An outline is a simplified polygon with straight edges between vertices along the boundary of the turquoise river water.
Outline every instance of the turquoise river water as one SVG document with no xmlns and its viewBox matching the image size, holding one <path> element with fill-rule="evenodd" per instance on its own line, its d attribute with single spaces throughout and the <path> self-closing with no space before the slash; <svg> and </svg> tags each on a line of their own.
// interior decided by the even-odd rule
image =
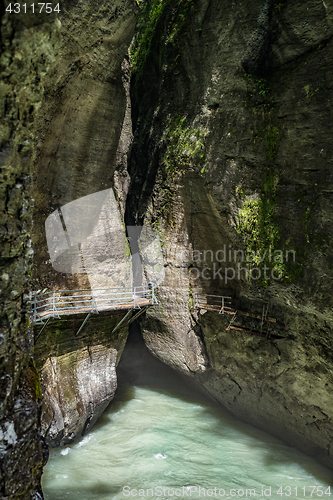
<svg viewBox="0 0 333 500">
<path fill-rule="evenodd" d="M 201 394 L 175 372 L 151 356 L 138 336 L 132 335 L 124 352 L 119 368 L 119 383 L 116 397 L 90 433 L 79 442 L 64 448 L 51 450 L 49 462 L 45 468 L 42 482 L 45 500 L 107 500 L 133 498 L 173 499 L 177 498 L 265 498 L 276 499 L 333 498 L 333 473 L 293 448 L 261 431 L 234 418 Z"/>
</svg>

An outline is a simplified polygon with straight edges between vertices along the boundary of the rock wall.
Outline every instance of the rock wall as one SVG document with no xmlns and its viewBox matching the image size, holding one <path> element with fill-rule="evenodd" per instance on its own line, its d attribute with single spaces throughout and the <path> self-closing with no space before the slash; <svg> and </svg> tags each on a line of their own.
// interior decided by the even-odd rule
<svg viewBox="0 0 333 500">
<path fill-rule="evenodd" d="M 59 13 L 43 14 L 5 11 L 10 2 L 1 5 L 1 75 L 0 98 L 2 113 L 0 125 L 1 196 L 1 397 L 1 466 L 0 489 L 2 498 L 42 498 L 40 478 L 47 455 L 47 448 L 40 434 L 40 421 L 42 413 L 42 432 L 52 446 L 69 442 L 89 429 L 112 398 L 116 388 L 116 369 L 127 335 L 127 327 L 110 334 L 124 314 L 118 312 L 110 318 L 101 317 L 87 323 L 81 335 L 76 334 L 84 318 L 80 316 L 62 324 L 61 329 L 67 337 L 63 345 L 58 323 L 48 325 L 39 338 L 40 327 L 35 328 L 34 335 L 29 325 L 27 297 L 30 290 L 89 287 L 91 283 L 87 274 L 60 273 L 52 267 L 45 234 L 45 222 L 48 216 L 70 202 L 91 194 L 112 188 L 117 159 L 116 155 L 126 107 L 122 65 L 134 30 L 137 10 L 135 2 L 116 0 L 112 2 L 61 1 Z M 123 225 L 116 201 L 118 237 L 117 257 L 123 258 L 127 251 Z M 102 221 L 95 229 L 95 237 L 106 260 L 110 257 L 102 236 L 106 231 Z M 100 269 L 95 260 L 95 270 L 90 278 L 92 285 Z M 91 261 L 92 244 L 83 248 Z M 45 401 L 41 405 L 42 389 Z M 34 213 L 31 227 L 31 209 Z M 30 174 L 34 181 L 30 187 Z M 120 274 L 119 265 L 114 271 Z"/>
<path fill-rule="evenodd" d="M 63 2 L 58 21 L 60 41 L 58 54 L 44 82 L 44 99 L 38 115 L 35 160 L 32 168 L 34 205 L 32 238 L 35 251 L 33 266 L 33 289 L 37 290 L 100 289 L 114 287 L 131 286 L 131 270 L 128 257 L 128 248 L 122 216 L 122 200 L 113 194 L 115 170 L 123 161 L 125 136 L 119 145 L 127 104 L 125 87 L 128 47 L 133 36 L 138 8 L 133 0 Z M 86 317 L 80 315 L 50 323 L 39 337 L 40 327 L 35 327 L 35 360 L 40 372 L 43 392 L 42 431 L 49 446 L 63 445 L 78 438 L 88 431 L 114 396 L 116 388 L 116 369 L 129 329 L 124 327 L 113 335 L 112 331 L 125 313 L 111 313 L 107 316 L 90 318 L 80 336 L 75 336 Z"/>
<path fill-rule="evenodd" d="M 163 361 L 193 377 L 224 405 L 237 415 L 285 439 L 332 467 L 332 347 L 332 168 L 332 116 L 331 85 L 333 17 L 332 5 L 318 1 L 283 1 L 279 3 L 257 0 L 240 2 L 209 0 L 175 1 L 169 0 L 161 3 L 145 2 L 142 8 L 132 55 L 133 72 L 131 86 L 134 138 L 129 167 L 131 179 L 126 216 L 127 223 L 139 222 L 157 228 L 163 243 L 166 278 L 159 290 L 159 304 L 142 323 L 143 336 L 150 350 Z M 232 317 L 196 308 L 196 293 L 231 296 L 234 309 L 247 314 L 274 318 L 277 322 L 265 322 L 243 314 L 235 320 L 238 330 L 228 328 Z M 256 269 L 250 278 L 248 269 Z"/>
<path fill-rule="evenodd" d="M 116 167 L 116 155 L 126 108 L 126 95 L 122 79 L 122 64 L 133 36 L 137 9 L 134 0 L 116 0 L 112 2 L 65 2 L 59 18 L 60 25 L 61 43 L 58 55 L 45 83 L 45 98 L 39 115 L 37 135 L 37 152 L 33 169 L 34 217 L 33 243 L 38 250 L 34 260 L 34 279 L 35 289 L 64 289 L 89 288 L 89 278 L 83 273 L 61 273 L 52 267 L 45 234 L 45 221 L 48 216 L 65 205 L 81 198 L 113 187 L 113 180 Z"/>
<path fill-rule="evenodd" d="M 41 327 L 36 328 L 35 356 L 37 368 L 40 374 L 43 397 L 41 420 L 42 420 L 42 434 L 50 447 L 62 446 L 76 440 L 89 431 L 113 398 L 117 387 L 117 380 L 116 369 L 128 335 L 128 326 L 122 326 L 113 333 L 111 333 L 127 311 L 110 314 L 102 313 L 90 318 L 80 332 L 78 332 L 86 316 L 78 315 L 69 319 L 63 319 L 49 323 L 41 333 Z"/>
<path fill-rule="evenodd" d="M 31 221 L 31 200 L 30 169 L 32 161 L 36 116 L 43 97 L 43 81 L 57 54 L 59 34 L 55 15 L 11 14 L 4 9 L 10 2 L 3 2 L 0 8 L 1 25 L 0 68 L 1 75 L 0 88 L 1 117 L 0 124 L 0 220 L 0 250 L 1 254 L 0 299 L 0 376 L 1 380 L 0 411 L 0 497 L 6 499 L 41 499 L 40 479 L 43 465 L 47 461 L 48 451 L 40 434 L 41 386 L 33 359 L 33 336 L 29 323 L 27 300 L 30 283 L 30 271 L 32 252 L 30 235 Z"/>
</svg>

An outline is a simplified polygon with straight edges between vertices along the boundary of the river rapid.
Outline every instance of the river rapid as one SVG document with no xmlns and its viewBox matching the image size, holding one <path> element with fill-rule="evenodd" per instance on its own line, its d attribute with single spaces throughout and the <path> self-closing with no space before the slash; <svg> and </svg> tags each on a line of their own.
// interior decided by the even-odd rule
<svg viewBox="0 0 333 500">
<path fill-rule="evenodd" d="M 319 498 L 328 499 L 333 495 L 333 473 L 300 452 L 275 438 L 233 417 L 200 392 L 187 380 L 152 356 L 137 333 L 133 333 L 130 337 L 118 368 L 118 388 L 115 398 L 93 429 L 81 441 L 66 447 L 51 450 L 49 462 L 45 468 L 42 482 L 45 500 L 110 500 L 132 498 L 174 499 L 179 498 L 226 498 L 315 499 Z"/>
</svg>

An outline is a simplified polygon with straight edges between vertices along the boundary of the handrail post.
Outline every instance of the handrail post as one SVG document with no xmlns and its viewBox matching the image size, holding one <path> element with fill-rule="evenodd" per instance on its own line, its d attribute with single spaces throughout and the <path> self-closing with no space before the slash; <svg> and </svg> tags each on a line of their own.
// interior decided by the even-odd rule
<svg viewBox="0 0 333 500">
<path fill-rule="evenodd" d="M 37 307 L 36 300 L 36 295 L 35 293 L 34 300 L 34 322 L 36 322 L 37 316 L 37 309 L 36 305 Z"/>
<path fill-rule="evenodd" d="M 133 301 L 134 307 L 135 309 L 136 305 L 136 287 L 134 287 Z"/>
<path fill-rule="evenodd" d="M 53 313 L 55 313 L 55 292 L 53 292 Z"/>
<path fill-rule="evenodd" d="M 96 310 L 94 299 L 94 291 L 92 288 L 92 309 L 94 309 L 95 308 Z"/>
</svg>

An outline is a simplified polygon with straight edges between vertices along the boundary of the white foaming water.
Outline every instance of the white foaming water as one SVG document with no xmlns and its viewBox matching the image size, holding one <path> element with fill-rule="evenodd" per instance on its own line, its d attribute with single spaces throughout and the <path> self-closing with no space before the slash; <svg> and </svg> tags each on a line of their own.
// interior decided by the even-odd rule
<svg viewBox="0 0 333 500">
<path fill-rule="evenodd" d="M 120 384 L 114 401 L 91 432 L 79 442 L 64 449 L 52 450 L 43 477 L 43 489 L 46 500 L 105 500 L 133 498 L 137 497 L 158 499 L 185 498 L 269 498 L 274 500 L 287 499 L 321 498 L 329 499 L 333 492 L 332 473 L 303 454 L 261 431 L 234 419 L 200 395 L 176 374 L 149 355 L 137 338 L 126 348 L 120 368 Z"/>
</svg>

